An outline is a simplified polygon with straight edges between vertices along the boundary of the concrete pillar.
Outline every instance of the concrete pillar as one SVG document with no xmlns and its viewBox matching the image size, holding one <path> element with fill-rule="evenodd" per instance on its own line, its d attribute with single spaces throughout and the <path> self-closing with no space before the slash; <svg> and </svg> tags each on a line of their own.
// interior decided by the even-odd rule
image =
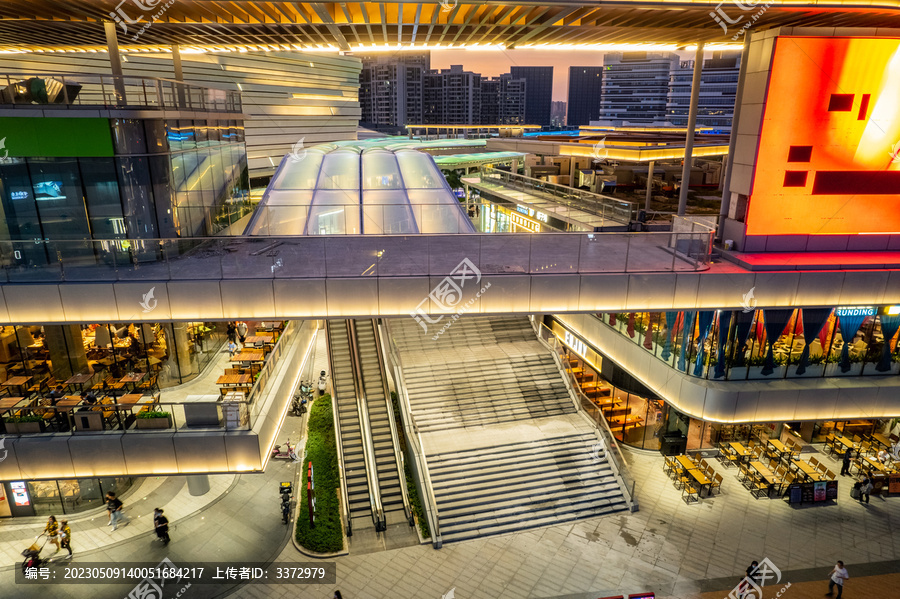
<svg viewBox="0 0 900 599">
<path fill-rule="evenodd" d="M 104 21 L 104 30 L 108 48 L 108 52 L 112 73 L 114 77 L 114 86 L 117 98 L 118 104 L 123 105 L 127 104 L 123 74 L 122 63 L 119 51 L 116 34 L 117 32 L 116 23 L 109 21 Z"/>
<path fill-rule="evenodd" d="M 202 496 L 210 491 L 209 475 L 202 474 L 204 475 L 190 475 L 185 477 L 190 495 L 193 496 Z"/>
<path fill-rule="evenodd" d="M 696 125 L 703 58 L 704 42 L 698 42 L 695 59 L 692 82 L 690 104 L 685 146 L 685 152 L 677 215 L 681 216 L 685 215 L 692 162 L 692 153 L 694 141 L 694 130 Z"/>
<path fill-rule="evenodd" d="M 569 186 L 573 188 L 577 186 L 576 171 L 577 161 L 575 156 L 568 157 L 570 161 L 569 176 Z"/>
<path fill-rule="evenodd" d="M 58 380 L 65 380 L 77 373 L 88 371 L 88 362 L 81 332 L 81 327 L 77 325 L 44 325 L 45 343 L 48 350 L 52 366 L 52 375 Z"/>
<path fill-rule="evenodd" d="M 733 157 L 736 150 L 737 132 L 741 110 L 742 95 L 746 77 L 750 42 L 750 35 L 745 35 L 736 93 L 736 97 L 733 114 L 728 154 L 728 160 L 723 179 L 722 188 L 722 201 L 720 209 L 719 230 L 721 236 L 721 227 L 728 214 L 731 196 L 730 183 L 734 161 Z"/>
<path fill-rule="evenodd" d="M 190 345 L 188 341 L 187 323 L 178 322 L 163 325 L 163 329 L 166 339 L 168 359 L 165 365 L 168 369 L 168 376 L 174 379 L 187 377 L 194 373 L 193 364 L 190 358 Z"/>
<path fill-rule="evenodd" d="M 654 171 L 655 161 L 650 161 L 648 165 L 647 185 L 646 189 L 645 206 L 645 210 L 649 211 L 651 209 L 652 187 L 652 183 Z"/>
<path fill-rule="evenodd" d="M 179 45 L 171 45 L 173 61 L 174 79 L 177 81 L 183 81 L 183 73 L 182 64 Z"/>
<path fill-rule="evenodd" d="M 518 173 L 518 170 L 519 162 L 517 158 L 512 160 L 511 165 L 511 173 L 516 174 Z"/>
</svg>

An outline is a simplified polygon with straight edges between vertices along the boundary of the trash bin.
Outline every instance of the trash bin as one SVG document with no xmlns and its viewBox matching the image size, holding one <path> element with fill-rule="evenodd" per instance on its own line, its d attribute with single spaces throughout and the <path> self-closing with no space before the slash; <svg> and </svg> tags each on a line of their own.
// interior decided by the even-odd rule
<svg viewBox="0 0 900 599">
<path fill-rule="evenodd" d="M 686 449 L 687 438 L 681 433 L 665 433 L 661 439 L 660 450 L 662 454 L 667 456 L 680 455 L 685 453 Z"/>
</svg>

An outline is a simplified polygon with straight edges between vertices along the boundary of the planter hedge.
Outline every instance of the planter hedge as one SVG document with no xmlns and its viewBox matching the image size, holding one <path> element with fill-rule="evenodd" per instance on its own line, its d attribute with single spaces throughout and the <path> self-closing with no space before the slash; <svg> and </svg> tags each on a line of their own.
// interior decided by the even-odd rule
<svg viewBox="0 0 900 599">
<path fill-rule="evenodd" d="M 332 397 L 327 394 L 313 401 L 309 414 L 308 435 L 297 497 L 300 507 L 296 529 L 296 540 L 302 547 L 318 553 L 329 553 L 343 550 L 343 539 L 338 495 L 340 484 L 335 433 L 333 418 Z M 315 523 L 312 529 L 309 522 L 306 476 L 310 460 L 313 464 L 316 506 Z"/>
</svg>

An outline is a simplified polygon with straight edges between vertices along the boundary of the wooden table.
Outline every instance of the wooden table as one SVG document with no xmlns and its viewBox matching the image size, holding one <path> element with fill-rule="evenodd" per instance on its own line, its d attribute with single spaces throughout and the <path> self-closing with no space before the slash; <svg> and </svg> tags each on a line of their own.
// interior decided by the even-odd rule
<svg viewBox="0 0 900 599">
<path fill-rule="evenodd" d="M 15 376 L 10 378 L 6 381 L 2 383 L 2 386 L 7 387 L 16 387 L 20 394 L 24 396 L 24 387 L 32 380 L 32 376 Z"/>
<path fill-rule="evenodd" d="M 688 457 L 684 455 L 676 456 L 676 461 L 685 468 L 686 473 L 692 477 L 699 486 L 699 494 L 704 497 L 709 494 L 709 487 L 712 482 L 700 468 Z M 704 489 L 707 491 L 706 495 L 702 494 Z"/>
<path fill-rule="evenodd" d="M 247 374 L 227 374 L 219 376 L 216 382 L 219 385 L 231 386 L 248 384 L 251 380 L 251 375 Z"/>
<path fill-rule="evenodd" d="M 25 407 L 18 404 L 23 403 L 25 397 L 6 397 L 1 399 L 0 400 L 0 415 L 1 415 L 14 409 L 18 406 L 21 407 Z"/>
<path fill-rule="evenodd" d="M 752 468 L 761 476 L 768 486 L 767 494 L 770 495 L 773 487 L 777 482 L 776 476 L 761 462 L 757 461 L 753 461 L 748 464 Z"/>
<path fill-rule="evenodd" d="M 66 412 L 73 411 L 83 400 L 83 398 L 79 396 L 65 396 L 57 402 L 57 404 L 48 409 L 54 409 L 60 412 Z"/>
<path fill-rule="evenodd" d="M 231 362 L 264 362 L 264 353 L 261 351 L 246 351 L 246 350 L 234 354 L 230 359 Z"/>
<path fill-rule="evenodd" d="M 767 445 L 771 447 L 778 453 L 779 457 L 783 457 L 785 453 L 789 454 L 790 450 L 779 440 L 775 439 L 768 439 Z"/>
<path fill-rule="evenodd" d="M 244 345 L 245 347 L 250 346 L 255 346 L 258 344 L 263 344 L 272 337 L 264 337 L 261 335 L 251 335 L 246 337 L 245 336 Z"/>
<path fill-rule="evenodd" d="M 815 482 L 824 479 L 824 475 L 817 471 L 817 469 L 807 462 L 808 461 L 800 460 L 795 462 L 797 466 L 799 471 L 803 473 L 808 478 Z"/>
<path fill-rule="evenodd" d="M 848 449 L 855 450 L 859 448 L 858 444 L 855 444 L 850 440 L 844 437 L 836 436 L 834 437 L 835 443 L 840 443 L 846 449 L 844 450 Z"/>
<path fill-rule="evenodd" d="M 890 440 L 881 433 L 875 433 L 871 435 L 872 439 L 884 447 L 885 449 L 890 450 L 892 445 Z"/>
<path fill-rule="evenodd" d="M 83 389 L 83 385 L 88 382 L 94 377 L 93 373 L 80 373 L 71 377 L 64 382 L 64 385 L 78 385 L 79 390 Z"/>
<path fill-rule="evenodd" d="M 734 454 L 743 460 L 744 458 L 748 458 L 752 453 L 747 449 L 739 442 L 730 442 L 729 444 Z"/>
<path fill-rule="evenodd" d="M 606 397 L 602 399 L 593 399 L 590 401 L 602 409 L 616 407 L 622 403 L 618 398 Z"/>
<path fill-rule="evenodd" d="M 634 415 L 630 415 L 626 417 L 618 417 L 607 419 L 607 423 L 612 430 L 621 429 L 625 430 L 625 429 L 638 426 L 643 422 L 643 418 Z"/>
<path fill-rule="evenodd" d="M 867 456 L 863 458 L 862 463 L 868 465 L 879 472 L 887 474 L 888 470 L 878 459 Z"/>
</svg>

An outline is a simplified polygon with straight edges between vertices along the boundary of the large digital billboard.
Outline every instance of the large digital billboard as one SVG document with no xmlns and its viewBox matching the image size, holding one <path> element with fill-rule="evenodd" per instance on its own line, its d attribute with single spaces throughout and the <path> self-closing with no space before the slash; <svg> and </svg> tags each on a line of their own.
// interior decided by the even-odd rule
<svg viewBox="0 0 900 599">
<path fill-rule="evenodd" d="M 776 38 L 764 110 L 758 154 L 746 223 L 748 235 L 900 234 L 900 38 L 838 38 L 785 36 Z"/>
</svg>

